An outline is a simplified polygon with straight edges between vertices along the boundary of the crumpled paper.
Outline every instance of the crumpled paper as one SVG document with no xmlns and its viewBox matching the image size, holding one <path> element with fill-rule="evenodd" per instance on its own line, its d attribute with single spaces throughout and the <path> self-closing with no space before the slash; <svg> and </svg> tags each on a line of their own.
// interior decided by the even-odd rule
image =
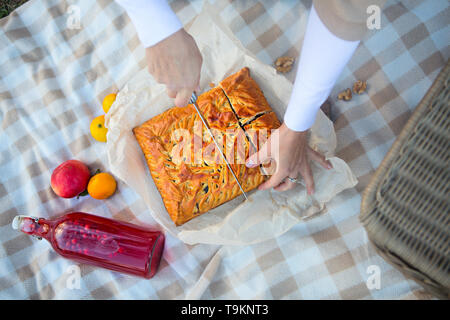
<svg viewBox="0 0 450 320">
<path fill-rule="evenodd" d="M 134 190 L 142 197 L 154 219 L 168 232 L 188 244 L 204 243 L 209 244 L 229 244 L 240 245 L 257 243 L 279 236 L 304 219 L 309 218 L 323 210 L 327 202 L 340 192 L 355 185 L 357 181 L 347 164 L 342 160 L 333 156 L 336 145 L 336 138 L 332 122 L 320 110 L 310 135 L 310 146 L 326 155 L 334 167 L 332 170 L 326 170 L 313 162 L 312 167 L 315 183 L 315 195 L 308 196 L 305 187 L 301 185 L 284 193 L 271 190 L 259 191 L 255 190 L 249 193 L 249 200 L 244 202 L 241 196 L 218 207 L 178 227 L 171 220 L 149 171 L 143 154 L 132 132 L 133 128 L 173 106 L 173 100 L 167 97 L 165 87 L 156 83 L 144 68 L 118 92 L 116 99 L 105 118 L 108 130 L 106 145 L 110 171 Z M 200 87 L 207 91 L 211 82 L 218 84 L 222 79 L 246 66 L 250 68 L 251 76 L 256 80 L 279 119 L 283 119 L 283 115 L 289 100 L 292 84 L 284 77 L 276 73 L 275 69 L 261 62 L 239 42 L 210 6 L 206 4 L 201 12 L 187 30 L 195 39 L 203 57 L 203 62 Z"/>
</svg>

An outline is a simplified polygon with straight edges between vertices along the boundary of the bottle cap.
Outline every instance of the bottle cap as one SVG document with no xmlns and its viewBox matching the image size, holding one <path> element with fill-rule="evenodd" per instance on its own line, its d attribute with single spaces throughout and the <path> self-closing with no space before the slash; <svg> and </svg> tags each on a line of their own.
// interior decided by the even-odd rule
<svg viewBox="0 0 450 320">
<path fill-rule="evenodd" d="M 15 217 L 12 222 L 12 228 L 15 230 L 17 230 L 30 234 L 29 232 L 24 230 L 24 228 L 27 229 L 27 226 L 23 224 L 28 218 L 28 223 L 30 219 L 37 223 L 39 222 L 39 218 L 31 216 L 19 215 Z M 37 237 L 40 241 L 42 239 L 41 237 L 33 234 L 30 235 Z"/>
<path fill-rule="evenodd" d="M 23 215 L 19 215 L 15 217 L 14 218 L 12 222 L 12 228 L 15 230 L 20 230 L 20 227 L 23 222 L 23 219 L 26 218 L 34 218 L 32 217 Z"/>
</svg>

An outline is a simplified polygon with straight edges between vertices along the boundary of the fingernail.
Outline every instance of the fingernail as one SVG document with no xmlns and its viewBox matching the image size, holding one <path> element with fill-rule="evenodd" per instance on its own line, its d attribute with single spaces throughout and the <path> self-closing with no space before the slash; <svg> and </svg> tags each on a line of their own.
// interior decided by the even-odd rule
<svg viewBox="0 0 450 320">
<path fill-rule="evenodd" d="M 255 167 L 257 165 L 253 162 L 255 161 L 249 160 L 246 162 L 246 166 L 249 168 Z"/>
<path fill-rule="evenodd" d="M 329 161 L 327 167 L 328 169 L 332 169 L 333 167 L 331 163 Z"/>
</svg>

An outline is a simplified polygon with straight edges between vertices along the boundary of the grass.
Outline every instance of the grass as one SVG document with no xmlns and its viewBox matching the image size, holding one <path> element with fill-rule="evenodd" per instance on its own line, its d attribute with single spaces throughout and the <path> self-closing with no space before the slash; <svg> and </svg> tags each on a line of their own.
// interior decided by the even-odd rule
<svg viewBox="0 0 450 320">
<path fill-rule="evenodd" d="M 18 7 L 28 1 L 29 0 L 0 0 L 0 18 L 6 17 L 8 15 Z"/>
</svg>

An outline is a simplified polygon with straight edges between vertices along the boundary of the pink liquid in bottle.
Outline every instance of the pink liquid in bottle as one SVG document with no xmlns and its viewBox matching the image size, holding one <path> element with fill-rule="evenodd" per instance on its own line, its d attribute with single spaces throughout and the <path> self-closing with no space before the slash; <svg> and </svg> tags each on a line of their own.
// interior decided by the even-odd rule
<svg viewBox="0 0 450 320">
<path fill-rule="evenodd" d="M 75 261 L 146 278 L 152 278 L 158 269 L 164 246 L 165 237 L 160 231 L 153 231 L 143 227 L 115 220 L 80 212 L 75 212 L 64 215 L 54 220 L 22 216 L 17 216 L 13 222 L 13 227 L 23 232 L 40 238 L 44 238 L 50 242 L 55 251 L 64 257 Z"/>
</svg>

